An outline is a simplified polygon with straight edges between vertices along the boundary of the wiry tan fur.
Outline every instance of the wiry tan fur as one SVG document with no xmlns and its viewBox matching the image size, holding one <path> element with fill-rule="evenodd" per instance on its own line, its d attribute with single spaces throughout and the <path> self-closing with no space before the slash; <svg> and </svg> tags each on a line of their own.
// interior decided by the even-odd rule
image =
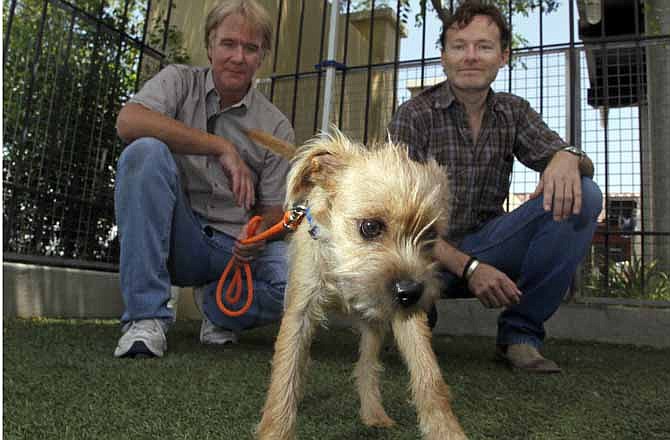
<svg viewBox="0 0 670 440">
<path fill-rule="evenodd" d="M 366 148 L 336 132 L 333 136 L 322 136 L 311 141 L 297 152 L 288 180 L 287 208 L 298 202 L 307 204 L 319 229 L 317 240 L 308 234 L 310 226 L 305 220 L 292 237 L 289 251 L 290 269 L 286 298 L 286 309 L 275 346 L 270 387 L 257 433 L 260 440 L 288 440 L 294 438 L 297 409 L 303 390 L 304 377 L 309 358 L 309 349 L 316 326 L 325 321 L 327 309 L 336 308 L 356 318 L 361 332 L 360 356 L 354 374 L 361 404 L 360 417 L 367 426 L 387 427 L 394 424 L 383 408 L 378 376 L 382 369 L 379 358 L 385 332 L 391 329 L 411 376 L 410 387 L 424 438 L 431 440 L 465 439 L 464 434 L 450 407 L 448 390 L 431 346 L 426 312 L 438 297 L 440 287 L 435 264 L 431 259 L 431 233 L 442 233 L 446 227 L 448 192 L 444 171 L 433 161 L 423 164 L 410 161 L 405 148 L 389 143 Z M 418 303 L 408 308 L 399 305 L 392 290 L 393 282 L 402 279 L 424 283 L 424 292 Z M 376 239 L 364 239 L 360 232 L 360 222 L 365 219 L 379 220 L 386 226 Z"/>
</svg>

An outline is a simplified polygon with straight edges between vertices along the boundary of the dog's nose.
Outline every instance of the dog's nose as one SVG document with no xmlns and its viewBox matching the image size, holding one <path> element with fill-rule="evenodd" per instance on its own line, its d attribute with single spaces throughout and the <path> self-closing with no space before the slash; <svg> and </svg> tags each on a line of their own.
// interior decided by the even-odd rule
<svg viewBox="0 0 670 440">
<path fill-rule="evenodd" d="M 399 280 L 394 283 L 394 287 L 398 303 L 404 307 L 409 307 L 417 303 L 423 292 L 423 284 L 412 280 Z"/>
</svg>

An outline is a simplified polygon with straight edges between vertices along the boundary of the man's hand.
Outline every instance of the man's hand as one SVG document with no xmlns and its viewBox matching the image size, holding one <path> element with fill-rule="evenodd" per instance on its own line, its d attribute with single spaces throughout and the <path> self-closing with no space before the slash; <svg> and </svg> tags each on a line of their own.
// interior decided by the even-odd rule
<svg viewBox="0 0 670 440">
<path fill-rule="evenodd" d="M 238 205 L 249 211 L 255 203 L 255 190 L 251 171 L 242 159 L 237 151 L 233 148 L 228 152 L 219 156 L 219 160 L 229 180 L 233 194 Z"/>
<path fill-rule="evenodd" d="M 266 244 L 265 240 L 250 244 L 245 244 L 241 243 L 241 240 L 248 238 L 247 224 L 241 232 L 233 248 L 233 253 L 239 263 L 250 263 L 262 253 Z M 256 231 L 261 232 L 262 230 Z"/>
<path fill-rule="evenodd" d="M 233 248 L 233 253 L 238 261 L 244 263 L 249 263 L 258 257 L 263 252 L 268 241 L 279 240 L 283 240 L 285 233 L 281 233 L 270 237 L 266 240 L 251 244 L 242 244 L 241 240 L 248 238 L 248 223 L 241 232 Z M 281 205 L 265 206 L 256 206 L 256 214 L 261 216 L 262 220 L 260 224 L 257 228 L 256 233 L 259 234 L 275 225 L 283 219 L 284 212 Z"/>
<path fill-rule="evenodd" d="M 507 277 L 507 275 L 490 265 L 481 262 L 468 280 L 468 288 L 480 301 L 485 307 L 494 308 L 506 307 L 520 302 L 521 292 L 513 281 Z"/>
<path fill-rule="evenodd" d="M 580 158 L 568 152 L 560 151 L 555 154 L 542 174 L 540 181 L 534 192 L 530 196 L 531 199 L 543 195 L 544 199 L 543 204 L 545 211 L 553 211 L 553 217 L 555 221 L 561 221 L 566 219 L 571 215 L 579 214 L 581 210 L 582 198 L 581 177 L 579 168 Z"/>
<path fill-rule="evenodd" d="M 522 294 L 514 282 L 504 273 L 492 266 L 488 264 L 480 262 L 468 280 L 468 288 L 471 293 L 477 297 L 484 306 L 492 308 L 504 307 L 519 303 Z M 438 239 L 435 244 L 434 251 L 434 258 L 450 271 L 458 276 L 463 273 L 464 267 L 471 257 L 460 251 L 443 239 Z"/>
</svg>

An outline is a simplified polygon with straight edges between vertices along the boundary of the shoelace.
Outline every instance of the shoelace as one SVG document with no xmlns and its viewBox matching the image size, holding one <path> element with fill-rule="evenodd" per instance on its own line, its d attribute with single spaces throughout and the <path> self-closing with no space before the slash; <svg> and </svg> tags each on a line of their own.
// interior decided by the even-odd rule
<svg viewBox="0 0 670 440">
<path fill-rule="evenodd" d="M 134 321 L 132 327 L 135 327 L 153 335 L 164 335 L 165 333 L 162 327 L 159 323 L 154 320 L 143 320 L 139 321 Z"/>
</svg>

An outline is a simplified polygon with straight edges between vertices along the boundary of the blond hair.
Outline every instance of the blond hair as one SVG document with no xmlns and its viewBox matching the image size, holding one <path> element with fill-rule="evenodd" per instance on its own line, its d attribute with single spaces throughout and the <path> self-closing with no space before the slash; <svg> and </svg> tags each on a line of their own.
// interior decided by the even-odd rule
<svg viewBox="0 0 670 440">
<path fill-rule="evenodd" d="M 205 27 L 205 48 L 209 49 L 212 38 L 212 34 L 222 21 L 229 16 L 234 14 L 238 14 L 244 18 L 250 27 L 254 29 L 261 34 L 262 42 L 261 46 L 264 51 L 269 51 L 271 47 L 273 29 L 270 17 L 266 10 L 255 0 L 223 0 L 213 7 L 208 14 Z"/>
</svg>

